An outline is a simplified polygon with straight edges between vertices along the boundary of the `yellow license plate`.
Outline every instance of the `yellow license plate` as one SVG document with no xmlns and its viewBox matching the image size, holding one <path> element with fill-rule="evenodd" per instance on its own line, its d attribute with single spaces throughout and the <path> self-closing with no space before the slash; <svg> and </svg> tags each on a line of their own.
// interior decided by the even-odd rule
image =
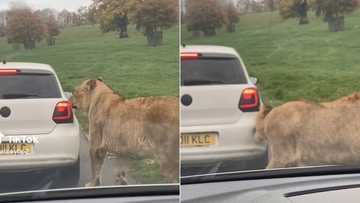
<svg viewBox="0 0 360 203">
<path fill-rule="evenodd" d="M 3 143 L 1 144 L 0 145 L 0 155 L 9 155 L 24 154 L 28 154 L 33 152 L 33 145 L 31 144 L 17 144 L 7 143 Z"/>
<path fill-rule="evenodd" d="M 181 147 L 193 147 L 200 146 L 198 147 L 204 146 L 208 146 L 217 144 L 218 140 L 218 134 L 216 133 L 185 133 L 187 134 L 182 134 L 180 140 Z"/>
</svg>

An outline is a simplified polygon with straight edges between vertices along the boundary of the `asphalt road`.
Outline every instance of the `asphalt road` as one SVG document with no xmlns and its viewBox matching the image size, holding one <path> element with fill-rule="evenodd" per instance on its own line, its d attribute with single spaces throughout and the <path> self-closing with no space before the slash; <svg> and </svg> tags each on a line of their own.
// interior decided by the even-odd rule
<svg viewBox="0 0 360 203">
<path fill-rule="evenodd" d="M 0 173 L 0 193 L 11 192 L 16 192 L 34 190 L 43 190 L 58 187 L 54 180 L 60 180 L 67 177 L 58 177 L 60 176 L 52 171 L 49 173 L 42 174 L 16 173 Z M 101 181 L 101 185 L 106 186 L 115 184 L 114 168 L 125 172 L 129 171 L 129 161 L 109 156 L 108 156 L 104 163 L 102 170 Z M 85 136 L 82 135 L 80 145 L 80 178 L 78 186 L 81 187 L 85 186 L 85 184 L 91 180 L 91 163 L 89 155 L 89 145 L 87 140 Z M 132 177 L 126 176 L 127 180 L 129 184 L 137 184 Z"/>
<path fill-rule="evenodd" d="M 239 161 L 226 161 L 209 165 L 203 166 L 182 166 L 181 169 L 181 176 L 188 176 L 199 175 L 215 173 L 230 172 L 240 171 L 264 169 L 266 167 L 267 163 L 267 154 L 262 155 L 262 156 L 247 160 Z"/>
</svg>

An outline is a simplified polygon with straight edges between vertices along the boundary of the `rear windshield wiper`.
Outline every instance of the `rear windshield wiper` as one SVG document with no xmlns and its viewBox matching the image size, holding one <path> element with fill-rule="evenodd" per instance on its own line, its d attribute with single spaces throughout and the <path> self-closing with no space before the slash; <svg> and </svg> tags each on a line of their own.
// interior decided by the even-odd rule
<svg viewBox="0 0 360 203">
<path fill-rule="evenodd" d="M 184 80 L 183 83 L 183 85 L 200 85 L 215 84 L 226 84 L 226 83 L 222 81 L 208 80 Z"/>
<path fill-rule="evenodd" d="M 2 97 L 4 99 L 13 99 L 28 98 L 40 98 L 40 96 L 35 94 L 3 94 Z"/>
</svg>

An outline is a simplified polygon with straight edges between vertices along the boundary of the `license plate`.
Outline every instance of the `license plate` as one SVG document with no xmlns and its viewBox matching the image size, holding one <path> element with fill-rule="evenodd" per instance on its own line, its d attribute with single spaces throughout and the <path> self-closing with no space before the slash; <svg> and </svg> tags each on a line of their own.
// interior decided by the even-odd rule
<svg viewBox="0 0 360 203">
<path fill-rule="evenodd" d="M 198 147 L 204 146 L 208 146 L 217 144 L 218 136 L 218 134 L 216 133 L 185 133 L 187 134 L 182 134 L 180 139 L 181 147 L 193 147 L 200 146 Z"/>
<path fill-rule="evenodd" d="M 25 154 L 29 154 L 33 152 L 33 145 L 31 144 L 17 144 L 7 143 L 3 143 L 1 144 L 0 145 L 0 155 L 8 155 Z"/>
</svg>

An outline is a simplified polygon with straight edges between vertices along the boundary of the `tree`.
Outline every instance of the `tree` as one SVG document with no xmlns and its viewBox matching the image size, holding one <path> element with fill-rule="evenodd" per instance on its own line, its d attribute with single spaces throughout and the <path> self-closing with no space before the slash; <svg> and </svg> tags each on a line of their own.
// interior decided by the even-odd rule
<svg viewBox="0 0 360 203">
<path fill-rule="evenodd" d="M 310 7 L 309 4 L 308 0 L 280 0 L 279 3 L 280 14 L 284 19 L 293 18 L 295 17 L 299 18 L 299 23 L 300 25 L 309 23 L 308 16 L 307 14 Z"/>
<path fill-rule="evenodd" d="M 331 32 L 343 31 L 345 28 L 344 23 L 345 25 L 344 19 L 345 14 L 349 13 L 353 11 L 354 11 L 358 4 L 357 0 L 314 0 L 314 6 L 316 9 L 316 14 L 319 16 L 324 16 L 325 21 L 328 22 L 329 28 Z"/>
<path fill-rule="evenodd" d="M 0 37 L 5 37 L 6 31 L 7 15 L 6 11 L 0 11 Z"/>
<path fill-rule="evenodd" d="M 87 20 L 91 25 L 94 25 L 98 23 L 97 16 L 97 14 L 96 7 L 95 7 L 92 5 L 91 5 L 88 7 Z"/>
<path fill-rule="evenodd" d="M 78 18 L 79 20 L 79 24 L 81 25 L 85 25 L 90 23 L 89 20 L 89 8 L 85 6 L 80 7 L 77 11 Z"/>
<path fill-rule="evenodd" d="M 223 9 L 219 2 L 215 0 L 188 0 L 187 4 L 185 20 L 187 25 L 188 30 L 196 33 L 200 31 L 206 36 L 211 36 L 216 35 L 216 29 L 221 28 L 226 22 L 226 17 Z"/>
<path fill-rule="evenodd" d="M 58 15 L 58 20 L 59 24 L 63 27 L 70 25 L 71 25 L 73 24 L 72 20 L 72 16 L 71 12 L 65 9 L 61 11 Z"/>
<path fill-rule="evenodd" d="M 81 16 L 77 13 L 76 12 L 72 12 L 71 15 L 72 20 L 73 24 L 73 25 L 78 26 L 82 25 L 82 21 Z"/>
<path fill-rule="evenodd" d="M 227 5 L 225 5 L 226 21 L 226 27 L 228 32 L 235 32 L 236 30 L 236 25 L 239 21 L 239 13 L 237 9 L 234 5 L 233 3 L 227 3 Z"/>
<path fill-rule="evenodd" d="M 54 15 L 50 15 L 48 19 L 45 22 L 47 38 L 48 46 L 55 46 L 56 36 L 58 36 L 60 33 L 60 29 L 58 24 L 56 20 Z"/>
<path fill-rule="evenodd" d="M 42 9 L 44 10 L 36 11 L 35 14 L 37 15 L 41 18 L 43 25 L 44 23 L 47 42 L 48 46 L 55 46 L 56 38 L 60 33 L 60 28 L 59 24 L 56 19 L 55 16 L 56 11 L 55 10 L 47 9 Z"/>
<path fill-rule="evenodd" d="M 40 42 L 44 38 L 45 34 L 45 27 L 40 17 L 36 14 L 29 8 L 11 8 L 7 14 L 8 19 L 7 20 L 7 27 L 6 34 L 8 43 L 14 43 L 23 44 L 25 49 L 32 49 L 36 47 L 36 42 Z"/>
<path fill-rule="evenodd" d="M 269 11 L 273 11 L 277 9 L 277 7 L 278 1 L 276 0 L 264 0 L 265 5 Z"/>
<path fill-rule="evenodd" d="M 6 27 L 2 24 L 0 24 L 0 37 L 5 37 L 6 35 Z"/>
<path fill-rule="evenodd" d="M 131 16 L 131 18 L 135 25 L 138 30 L 143 32 L 147 38 L 149 46 L 157 46 L 161 44 L 163 36 L 163 30 L 171 27 L 178 22 L 178 0 L 141 0 L 136 6 Z"/>
<path fill-rule="evenodd" d="M 98 19 L 102 32 L 119 31 L 119 38 L 127 38 L 128 36 L 127 28 L 129 23 L 128 14 L 132 8 L 133 9 L 135 4 L 137 4 L 138 0 L 93 0 L 93 4 L 91 6 L 94 12 Z"/>
</svg>

